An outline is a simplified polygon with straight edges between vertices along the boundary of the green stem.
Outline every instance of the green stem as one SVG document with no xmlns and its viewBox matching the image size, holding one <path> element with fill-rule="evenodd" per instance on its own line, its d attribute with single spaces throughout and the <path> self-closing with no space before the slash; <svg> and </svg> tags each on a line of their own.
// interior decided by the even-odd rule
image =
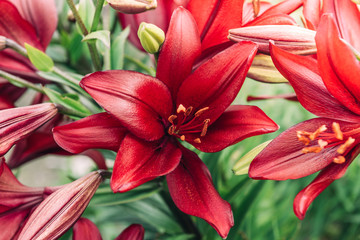
<svg viewBox="0 0 360 240">
<path fill-rule="evenodd" d="M 79 81 L 69 75 L 58 68 L 54 66 L 52 70 L 54 73 L 61 77 L 69 82 L 78 86 L 79 85 Z"/>
<path fill-rule="evenodd" d="M 126 55 L 125 54 L 125 59 L 135 64 L 140 68 L 148 73 L 152 76 L 156 75 L 155 74 L 155 71 L 151 68 L 148 67 L 140 61 L 136 59 L 133 59 L 133 58 Z"/>
<path fill-rule="evenodd" d="M 43 94 L 45 94 L 42 88 L 34 84 L 23 79 L 13 75 L 4 71 L 0 70 L 0 77 L 2 77 L 6 79 L 12 84 L 18 87 L 25 87 L 31 89 L 32 89 Z"/>
<path fill-rule="evenodd" d="M 79 14 L 73 1 L 71 0 L 66 0 L 70 9 L 72 12 L 75 18 L 75 19 L 79 26 L 81 31 L 83 34 L 85 36 L 89 34 L 89 32 L 86 27 Z M 100 57 L 98 52 L 96 48 L 95 42 L 88 42 L 87 44 L 89 49 L 92 61 L 96 71 L 100 71 L 101 69 Z"/>
<path fill-rule="evenodd" d="M 26 49 L 14 41 L 10 39 L 6 38 L 5 43 L 6 47 L 10 48 L 22 55 L 26 57 L 28 57 L 28 55 Z"/>
<path fill-rule="evenodd" d="M 90 32 L 93 32 L 97 30 L 97 28 L 99 21 L 102 9 L 104 4 L 104 0 L 98 0 L 97 3 L 95 12 L 94 17 L 91 28 Z"/>
<path fill-rule="evenodd" d="M 60 104 L 55 103 L 55 105 L 60 113 L 62 113 L 62 114 L 76 117 L 81 118 L 87 117 L 88 115 L 81 112 L 77 111 L 73 109 L 68 108 Z"/>
</svg>

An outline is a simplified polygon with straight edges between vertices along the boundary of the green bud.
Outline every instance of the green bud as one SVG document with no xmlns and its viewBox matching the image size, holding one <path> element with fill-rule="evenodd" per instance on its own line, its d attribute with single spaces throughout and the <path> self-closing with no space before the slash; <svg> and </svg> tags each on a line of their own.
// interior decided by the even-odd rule
<svg viewBox="0 0 360 240">
<path fill-rule="evenodd" d="M 143 22 L 142 22 L 139 27 L 138 32 L 138 36 L 143 47 L 148 53 L 154 54 L 158 52 L 165 39 L 165 34 L 160 28 L 155 25 Z"/>
</svg>

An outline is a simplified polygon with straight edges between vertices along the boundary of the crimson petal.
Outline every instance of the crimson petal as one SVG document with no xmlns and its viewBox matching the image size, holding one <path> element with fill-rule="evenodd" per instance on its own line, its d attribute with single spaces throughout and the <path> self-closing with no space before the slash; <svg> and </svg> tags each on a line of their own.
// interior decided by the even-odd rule
<svg viewBox="0 0 360 240">
<path fill-rule="evenodd" d="M 102 238 L 99 230 L 95 224 L 91 221 L 88 219 L 84 218 L 80 218 L 75 224 L 73 228 L 73 236 L 72 240 L 101 240 Z"/>
<path fill-rule="evenodd" d="M 274 64 L 281 73 L 292 85 L 297 95 L 299 102 L 309 111 L 318 116 L 332 118 L 342 120 L 357 122 L 359 121 L 359 117 L 349 110 L 341 103 L 329 93 L 322 81 L 317 66 L 317 61 L 311 57 L 307 57 L 295 55 L 282 50 L 279 48 L 271 44 L 270 47 L 271 54 Z"/>
<path fill-rule="evenodd" d="M 262 15 L 256 18 L 252 21 L 242 26 L 245 27 L 261 25 L 296 25 L 296 21 L 290 16 L 286 14 L 278 13 L 280 14 L 266 15 Z"/>
<path fill-rule="evenodd" d="M 303 12 L 305 23 L 303 24 L 307 27 L 306 28 L 313 30 L 316 30 L 320 20 L 321 12 L 321 0 L 305 0 L 303 6 Z"/>
<path fill-rule="evenodd" d="M 330 129 L 332 128 L 333 119 L 321 118 L 317 118 L 302 122 L 290 128 L 282 133 L 277 137 L 259 154 L 255 158 L 251 164 L 249 170 L 249 177 L 257 179 L 264 179 L 283 180 L 300 178 L 314 173 L 326 167 L 331 164 L 333 160 L 338 154 L 336 151 L 337 147 L 331 147 L 323 149 L 320 153 L 303 153 L 302 150 L 305 147 L 304 143 L 300 142 L 297 137 L 297 131 L 302 131 L 313 132 L 323 125 Z M 351 129 L 358 128 L 360 125 L 346 122 L 336 121 L 343 127 L 342 130 L 346 131 Z"/>
<path fill-rule="evenodd" d="M 233 45 L 211 58 L 194 71 L 183 83 L 179 89 L 177 100 L 177 106 L 181 104 L 187 107 L 193 106 L 195 112 L 196 111 L 209 106 L 209 109 L 200 116 L 199 120 L 208 118 L 211 119 L 210 125 L 220 116 L 233 101 L 237 95 L 245 79 L 248 70 L 256 53 L 257 48 L 255 43 L 248 42 L 242 42 Z"/>
<path fill-rule="evenodd" d="M 307 210 L 310 205 L 317 196 L 330 185 L 333 181 L 342 177 L 346 171 L 348 167 L 358 154 L 360 149 L 355 149 L 349 153 L 346 157 L 346 162 L 342 164 L 333 163 L 319 173 L 319 174 L 308 186 L 298 193 L 294 201 L 293 208 L 294 206 L 294 211 L 297 217 L 302 220 L 305 216 Z"/>
<path fill-rule="evenodd" d="M 133 224 L 128 227 L 116 238 L 113 240 L 143 240 L 144 238 L 144 231 L 145 231 L 142 225 L 138 224 Z"/>
<path fill-rule="evenodd" d="M 198 30 L 195 22 L 192 16 L 186 9 L 179 7 L 174 12 L 171 19 L 168 31 L 167 30 L 166 38 L 160 53 L 158 63 L 157 73 L 156 77 L 167 85 L 174 99 L 176 98 L 176 94 L 179 87 L 186 77 L 191 73 L 194 61 L 201 54 L 201 45 Z"/>
<path fill-rule="evenodd" d="M 135 135 L 146 140 L 156 140 L 160 138 L 164 135 L 164 126 L 160 119 L 166 119 L 171 113 L 173 105 L 170 93 L 168 89 L 162 82 L 155 78 L 137 72 L 117 70 L 111 70 L 113 71 L 96 72 L 83 78 L 80 84 L 94 99 L 121 122 L 121 124 Z"/>
<path fill-rule="evenodd" d="M 121 142 L 124 137 L 126 130 L 115 117 L 107 113 L 99 113 L 66 125 L 58 126 L 53 129 L 53 135 L 56 143 L 64 149 L 72 153 L 79 153 L 88 149 L 97 148 L 109 149 L 114 151 L 118 151 Z"/>
<path fill-rule="evenodd" d="M 208 222 L 218 233 L 222 238 L 226 238 L 230 229 L 234 224 L 232 211 L 229 203 L 222 199 L 214 187 L 212 181 L 210 173 L 206 166 L 195 153 L 189 150 L 182 148 L 182 158 L 178 167 L 166 177 L 170 193 L 173 200 L 177 207 L 182 211 L 188 214 L 202 218 Z"/>
<path fill-rule="evenodd" d="M 196 148 L 204 152 L 217 152 L 246 138 L 257 135 L 273 132 L 278 129 L 278 125 L 269 118 L 262 110 L 255 106 L 235 105 L 237 106 L 230 106 L 209 128 L 205 136 L 201 140 L 201 144 L 192 143 Z M 193 137 L 195 138 L 199 135 L 198 135 Z"/>
<path fill-rule="evenodd" d="M 165 175 L 169 173 L 175 169 L 179 163 L 181 155 L 181 152 L 176 145 L 167 138 L 154 142 L 148 142 L 140 139 L 128 133 L 121 144 L 120 149 L 116 158 L 110 183 L 111 187 L 114 192 L 125 192 L 157 177 Z"/>
</svg>

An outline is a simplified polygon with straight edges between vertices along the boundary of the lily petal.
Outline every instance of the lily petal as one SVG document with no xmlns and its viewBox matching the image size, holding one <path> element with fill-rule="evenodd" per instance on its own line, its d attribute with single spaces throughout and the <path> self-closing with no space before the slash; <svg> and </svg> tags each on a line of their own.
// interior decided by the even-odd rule
<svg viewBox="0 0 360 240">
<path fill-rule="evenodd" d="M 133 224 L 128 227 L 116 238 L 113 240 L 143 240 L 144 238 L 144 231 L 145 231 L 142 225 L 138 224 Z"/>
<path fill-rule="evenodd" d="M 302 122 L 290 128 L 282 133 L 271 142 L 253 161 L 250 166 L 249 173 L 249 177 L 257 179 L 265 179 L 280 180 L 295 179 L 307 176 L 316 172 L 326 167 L 331 164 L 333 160 L 338 154 L 336 151 L 337 147 L 332 147 L 326 148 L 317 153 L 303 153 L 302 148 L 312 146 L 310 145 L 305 146 L 304 143 L 300 142 L 297 137 L 297 131 L 315 132 L 320 126 L 325 125 L 328 129 L 332 128 L 333 119 L 321 118 L 317 118 Z M 342 126 L 344 131 L 360 127 L 360 125 L 346 122 L 336 121 Z"/>
<path fill-rule="evenodd" d="M 316 35 L 316 40 L 318 51 L 318 60 L 320 73 L 326 86 L 330 93 L 346 106 L 354 112 L 360 115 L 360 108 L 358 103 L 360 100 L 360 86 L 353 81 L 357 79 L 360 73 L 360 64 L 351 50 L 340 38 L 333 16 L 329 14 L 325 14 L 322 18 Z"/>
<path fill-rule="evenodd" d="M 179 87 L 186 77 L 191 73 L 194 61 L 201 54 L 201 46 L 200 39 L 196 23 L 189 11 L 179 6 L 173 13 L 163 46 L 160 52 L 156 77 L 167 85 L 174 99 L 175 99 Z"/>
<path fill-rule="evenodd" d="M 300 192 L 299 192 L 294 200 L 294 204 L 293 205 L 296 216 L 301 220 L 304 218 L 308 208 L 315 198 L 324 190 L 334 181 L 342 177 L 345 173 L 348 167 L 356 157 L 359 153 L 359 149 L 355 149 L 346 156 L 346 162 L 342 164 L 333 163 L 320 172 L 318 176 L 305 188 Z"/>
<path fill-rule="evenodd" d="M 154 142 L 148 142 L 140 139 L 128 133 L 121 144 L 120 149 L 116 158 L 110 183 L 111 187 L 114 192 L 125 192 L 138 186 L 159 176 L 162 176 L 167 174 L 174 170 L 178 166 L 181 156 L 181 152 L 176 145 L 167 138 Z"/>
<path fill-rule="evenodd" d="M 245 27 L 262 25 L 296 25 L 296 21 L 290 16 L 286 14 L 278 13 L 280 14 L 266 15 L 262 15 L 256 18 L 252 21 L 242 26 Z"/>
<path fill-rule="evenodd" d="M 292 85 L 302 106 L 314 114 L 321 117 L 325 117 L 348 121 L 359 122 L 359 117 L 349 110 L 341 103 L 329 93 L 320 76 L 317 66 L 317 61 L 311 57 L 307 57 L 295 55 L 282 50 L 279 48 L 271 44 L 270 48 L 273 61 L 275 65 L 280 72 Z"/>
<path fill-rule="evenodd" d="M 303 9 L 303 14 L 305 22 L 304 23 L 307 29 L 316 30 L 318 25 L 320 21 L 321 11 L 321 0 L 304 0 Z"/>
<path fill-rule="evenodd" d="M 156 140 L 160 138 L 164 135 L 164 126 L 160 119 L 166 119 L 171 113 L 173 105 L 170 93 L 167 87 L 159 80 L 150 76 L 135 72 L 119 70 L 110 70 L 112 71 L 96 72 L 86 76 L 81 80 L 80 84 L 95 100 L 120 121 L 122 125 L 135 135 L 146 140 Z"/>
<path fill-rule="evenodd" d="M 209 171 L 205 165 L 194 152 L 186 149 L 182 149 L 182 157 L 181 162 L 177 168 L 166 177 L 171 197 L 178 208 L 185 213 L 202 218 L 210 224 L 218 233 L 222 238 L 226 238 L 230 229 L 234 224 L 232 211 L 229 203 L 222 199 L 214 187 L 212 181 Z"/>
<path fill-rule="evenodd" d="M 220 116 L 233 101 L 237 95 L 245 79 L 248 70 L 256 53 L 257 48 L 255 44 L 250 42 L 242 42 L 233 45 L 213 57 L 204 63 L 198 68 L 184 81 L 179 90 L 177 101 L 177 106 L 181 104 L 187 107 L 193 106 L 194 111 L 207 107 L 210 107 L 198 118 L 198 122 L 208 118 L 211 119 L 210 125 Z"/>
<path fill-rule="evenodd" d="M 64 149 L 72 153 L 79 153 L 89 149 L 95 148 L 108 149 L 115 151 L 118 151 L 121 142 L 124 137 L 127 130 L 123 127 L 117 119 L 108 113 L 99 113 L 82 119 L 69 124 L 53 128 L 53 136 L 56 143 Z"/>
<path fill-rule="evenodd" d="M 80 218 L 75 224 L 73 227 L 73 240 L 90 240 L 88 239 L 95 240 L 102 240 L 102 238 L 99 230 L 95 224 L 93 222 L 86 218 Z"/>
<path fill-rule="evenodd" d="M 237 106 L 230 106 L 209 128 L 205 136 L 201 140 L 201 144 L 192 143 L 198 150 L 205 152 L 217 152 L 246 138 L 257 135 L 273 132 L 278 129 L 278 125 L 274 122 L 259 108 L 255 106 L 235 105 Z"/>
<path fill-rule="evenodd" d="M 275 14 L 283 13 L 284 14 L 289 14 L 293 12 L 297 9 L 303 4 L 303 0 L 284 0 L 277 4 L 272 7 L 268 8 L 262 15 L 263 16 L 269 16 Z"/>
</svg>

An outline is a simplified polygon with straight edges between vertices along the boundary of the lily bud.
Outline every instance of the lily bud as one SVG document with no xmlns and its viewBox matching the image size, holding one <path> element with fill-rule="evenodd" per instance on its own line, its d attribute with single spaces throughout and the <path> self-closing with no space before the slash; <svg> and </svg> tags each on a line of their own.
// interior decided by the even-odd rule
<svg viewBox="0 0 360 240">
<path fill-rule="evenodd" d="M 263 25 L 261 26 L 256 26 L 246 27 L 235 29 L 230 29 L 228 37 L 231 41 L 237 42 L 244 41 L 252 41 L 258 44 L 259 51 L 269 54 L 269 40 L 273 40 L 275 45 L 285 50 L 295 54 L 307 55 L 311 54 L 315 54 L 317 51 L 316 47 L 315 38 L 316 31 L 311 30 L 304 28 L 296 26 L 288 25 Z"/>
<path fill-rule="evenodd" d="M 287 83 L 288 81 L 281 74 L 276 68 L 272 61 L 271 57 L 268 55 L 259 54 L 255 56 L 255 57 L 249 70 L 247 74 L 247 78 L 248 77 L 261 82 L 272 83 Z"/>
<path fill-rule="evenodd" d="M 51 119 L 56 115 L 58 111 L 54 104 L 50 103 L 43 103 L 29 106 L 7 109 L 0 111 L 0 156 L 2 156 L 11 148 L 13 144 L 26 137 L 38 128 Z"/>
<path fill-rule="evenodd" d="M 128 239 L 135 240 L 143 240 L 144 238 L 144 229 L 142 225 L 138 224 L 132 224 L 127 228 L 116 238 L 113 240 L 130 240 Z"/>
<path fill-rule="evenodd" d="M 0 51 L 4 50 L 6 47 L 6 37 L 2 36 L 0 36 Z"/>
<path fill-rule="evenodd" d="M 141 44 L 145 51 L 149 53 L 153 54 L 158 52 L 165 39 L 165 33 L 160 28 L 153 24 L 142 22 L 139 27 L 138 32 L 138 36 L 140 40 Z"/>
<path fill-rule="evenodd" d="M 56 239 L 66 232 L 82 214 L 103 179 L 105 172 L 101 170 L 98 170 L 87 175 L 75 181 L 64 186 L 45 199 L 34 211 L 30 216 L 19 235 L 18 240 L 37 239 Z"/>
<path fill-rule="evenodd" d="M 108 0 L 109 5 L 114 9 L 117 11 L 127 14 L 135 14 L 144 12 L 149 10 L 154 9 L 157 7 L 157 1 L 155 0 Z"/>
</svg>

